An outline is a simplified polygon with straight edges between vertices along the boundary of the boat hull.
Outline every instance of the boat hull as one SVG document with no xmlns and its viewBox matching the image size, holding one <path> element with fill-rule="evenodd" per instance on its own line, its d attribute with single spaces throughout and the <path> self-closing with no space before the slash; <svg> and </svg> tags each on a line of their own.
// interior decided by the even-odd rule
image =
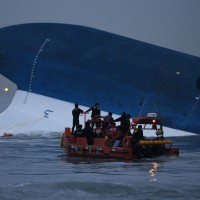
<svg viewBox="0 0 200 200">
<path fill-rule="evenodd" d="M 99 158 L 113 159 L 126 160 L 134 160 L 142 158 L 147 158 L 161 156 L 178 156 L 179 154 L 179 149 L 170 146 L 166 147 L 162 145 L 161 149 L 160 146 L 156 145 L 140 145 L 141 150 L 138 154 L 138 150 L 133 148 L 132 146 L 128 147 L 111 147 L 106 145 L 106 142 L 104 138 L 95 138 L 94 140 L 94 144 L 91 146 L 87 145 L 87 140 L 85 137 L 81 137 L 75 138 L 71 133 L 69 128 L 66 128 L 65 131 L 62 136 L 61 140 L 61 144 L 60 144 L 66 154 L 73 157 Z"/>
</svg>

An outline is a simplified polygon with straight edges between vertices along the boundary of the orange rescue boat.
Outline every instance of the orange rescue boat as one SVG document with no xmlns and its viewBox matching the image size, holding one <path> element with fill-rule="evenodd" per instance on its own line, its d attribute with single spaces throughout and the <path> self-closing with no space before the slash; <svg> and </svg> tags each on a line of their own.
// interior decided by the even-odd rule
<svg viewBox="0 0 200 200">
<path fill-rule="evenodd" d="M 135 144 L 132 141 L 132 135 L 129 135 L 131 131 L 124 136 L 120 146 L 116 147 L 113 147 L 114 142 L 117 140 L 120 134 L 120 129 L 116 125 L 112 125 L 110 129 L 105 133 L 105 137 L 101 138 L 94 138 L 93 145 L 88 145 L 86 137 L 75 137 L 71 132 L 70 128 L 66 128 L 62 136 L 60 143 L 61 147 L 67 155 L 75 157 L 101 158 L 127 160 L 134 160 L 142 158 L 150 158 L 160 156 L 179 156 L 179 148 L 172 147 L 172 141 L 164 138 L 162 126 L 160 118 L 156 114 L 152 115 L 148 114 L 144 117 L 134 118 L 133 117 L 131 125 L 130 130 L 133 129 L 133 133 L 137 129 L 138 125 L 143 125 L 144 136 L 145 134 L 145 130 L 154 130 L 156 133 L 156 137 L 153 139 L 148 139 L 144 138 Z M 98 117 L 94 120 L 89 120 L 90 123 L 105 123 Z"/>
</svg>

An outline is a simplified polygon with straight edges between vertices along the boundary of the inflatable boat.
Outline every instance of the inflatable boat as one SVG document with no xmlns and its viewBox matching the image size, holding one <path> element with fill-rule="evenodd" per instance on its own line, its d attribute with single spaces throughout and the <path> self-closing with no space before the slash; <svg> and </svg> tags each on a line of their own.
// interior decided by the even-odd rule
<svg viewBox="0 0 200 200">
<path fill-rule="evenodd" d="M 148 113 L 145 117 L 131 118 L 132 122 L 130 124 L 130 130 L 126 133 L 122 133 L 121 128 L 111 121 L 110 122 L 102 120 L 98 115 L 96 119 L 86 121 L 87 123 L 94 124 L 100 124 L 100 126 L 93 128 L 93 132 L 97 132 L 97 128 L 102 127 L 105 123 L 109 125 L 101 137 L 97 136 L 93 138 L 93 142 L 89 146 L 87 136 L 77 136 L 73 133 L 72 133 L 70 128 L 66 128 L 61 138 L 60 145 L 61 147 L 67 155 L 75 157 L 101 158 L 113 159 L 130 160 L 134 160 L 142 158 L 151 158 L 159 156 L 179 156 L 179 148 L 175 147 L 172 147 L 172 140 L 165 139 L 162 125 L 161 120 L 155 113 Z M 141 139 L 134 141 L 134 135 L 137 131 L 138 127 L 142 127 L 143 135 Z M 147 138 L 144 133 L 149 131 L 155 131 L 155 138 Z M 118 146 L 114 145 L 119 138 L 122 138 Z M 120 137 L 121 134 L 124 137 Z"/>
</svg>

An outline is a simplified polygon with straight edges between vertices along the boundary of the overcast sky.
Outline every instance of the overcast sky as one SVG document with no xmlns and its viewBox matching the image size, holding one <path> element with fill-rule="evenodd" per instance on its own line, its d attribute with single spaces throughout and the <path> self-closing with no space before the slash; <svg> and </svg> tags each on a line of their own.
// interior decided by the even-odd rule
<svg viewBox="0 0 200 200">
<path fill-rule="evenodd" d="M 16 24 L 40 22 L 50 22 L 82 25 L 103 30 L 153 44 L 193 55 L 200 57 L 200 0 L 0 0 L 0 28 Z M 9 103 L 16 87 L 11 84 L 0 76 L 0 112 L 5 109 Z M 8 86 L 10 91 L 6 92 L 5 93 L 4 88 Z"/>
<path fill-rule="evenodd" d="M 0 0 L 0 28 L 7 26 L 24 23 L 37 22 L 51 22 L 82 25 L 92 27 L 132 38 L 161 46 L 200 57 L 200 0 Z"/>
</svg>

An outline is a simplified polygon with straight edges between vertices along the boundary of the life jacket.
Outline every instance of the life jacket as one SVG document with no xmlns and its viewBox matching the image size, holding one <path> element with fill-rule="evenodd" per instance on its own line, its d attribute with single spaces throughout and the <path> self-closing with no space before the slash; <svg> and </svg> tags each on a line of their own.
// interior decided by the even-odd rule
<svg viewBox="0 0 200 200">
<path fill-rule="evenodd" d="M 74 133 L 75 136 L 78 137 L 83 137 L 84 136 L 83 133 L 83 129 L 79 129 L 81 130 L 76 130 Z"/>
<path fill-rule="evenodd" d="M 143 139 L 143 133 L 142 129 L 136 129 L 133 133 L 133 140 L 139 140 Z"/>
</svg>

